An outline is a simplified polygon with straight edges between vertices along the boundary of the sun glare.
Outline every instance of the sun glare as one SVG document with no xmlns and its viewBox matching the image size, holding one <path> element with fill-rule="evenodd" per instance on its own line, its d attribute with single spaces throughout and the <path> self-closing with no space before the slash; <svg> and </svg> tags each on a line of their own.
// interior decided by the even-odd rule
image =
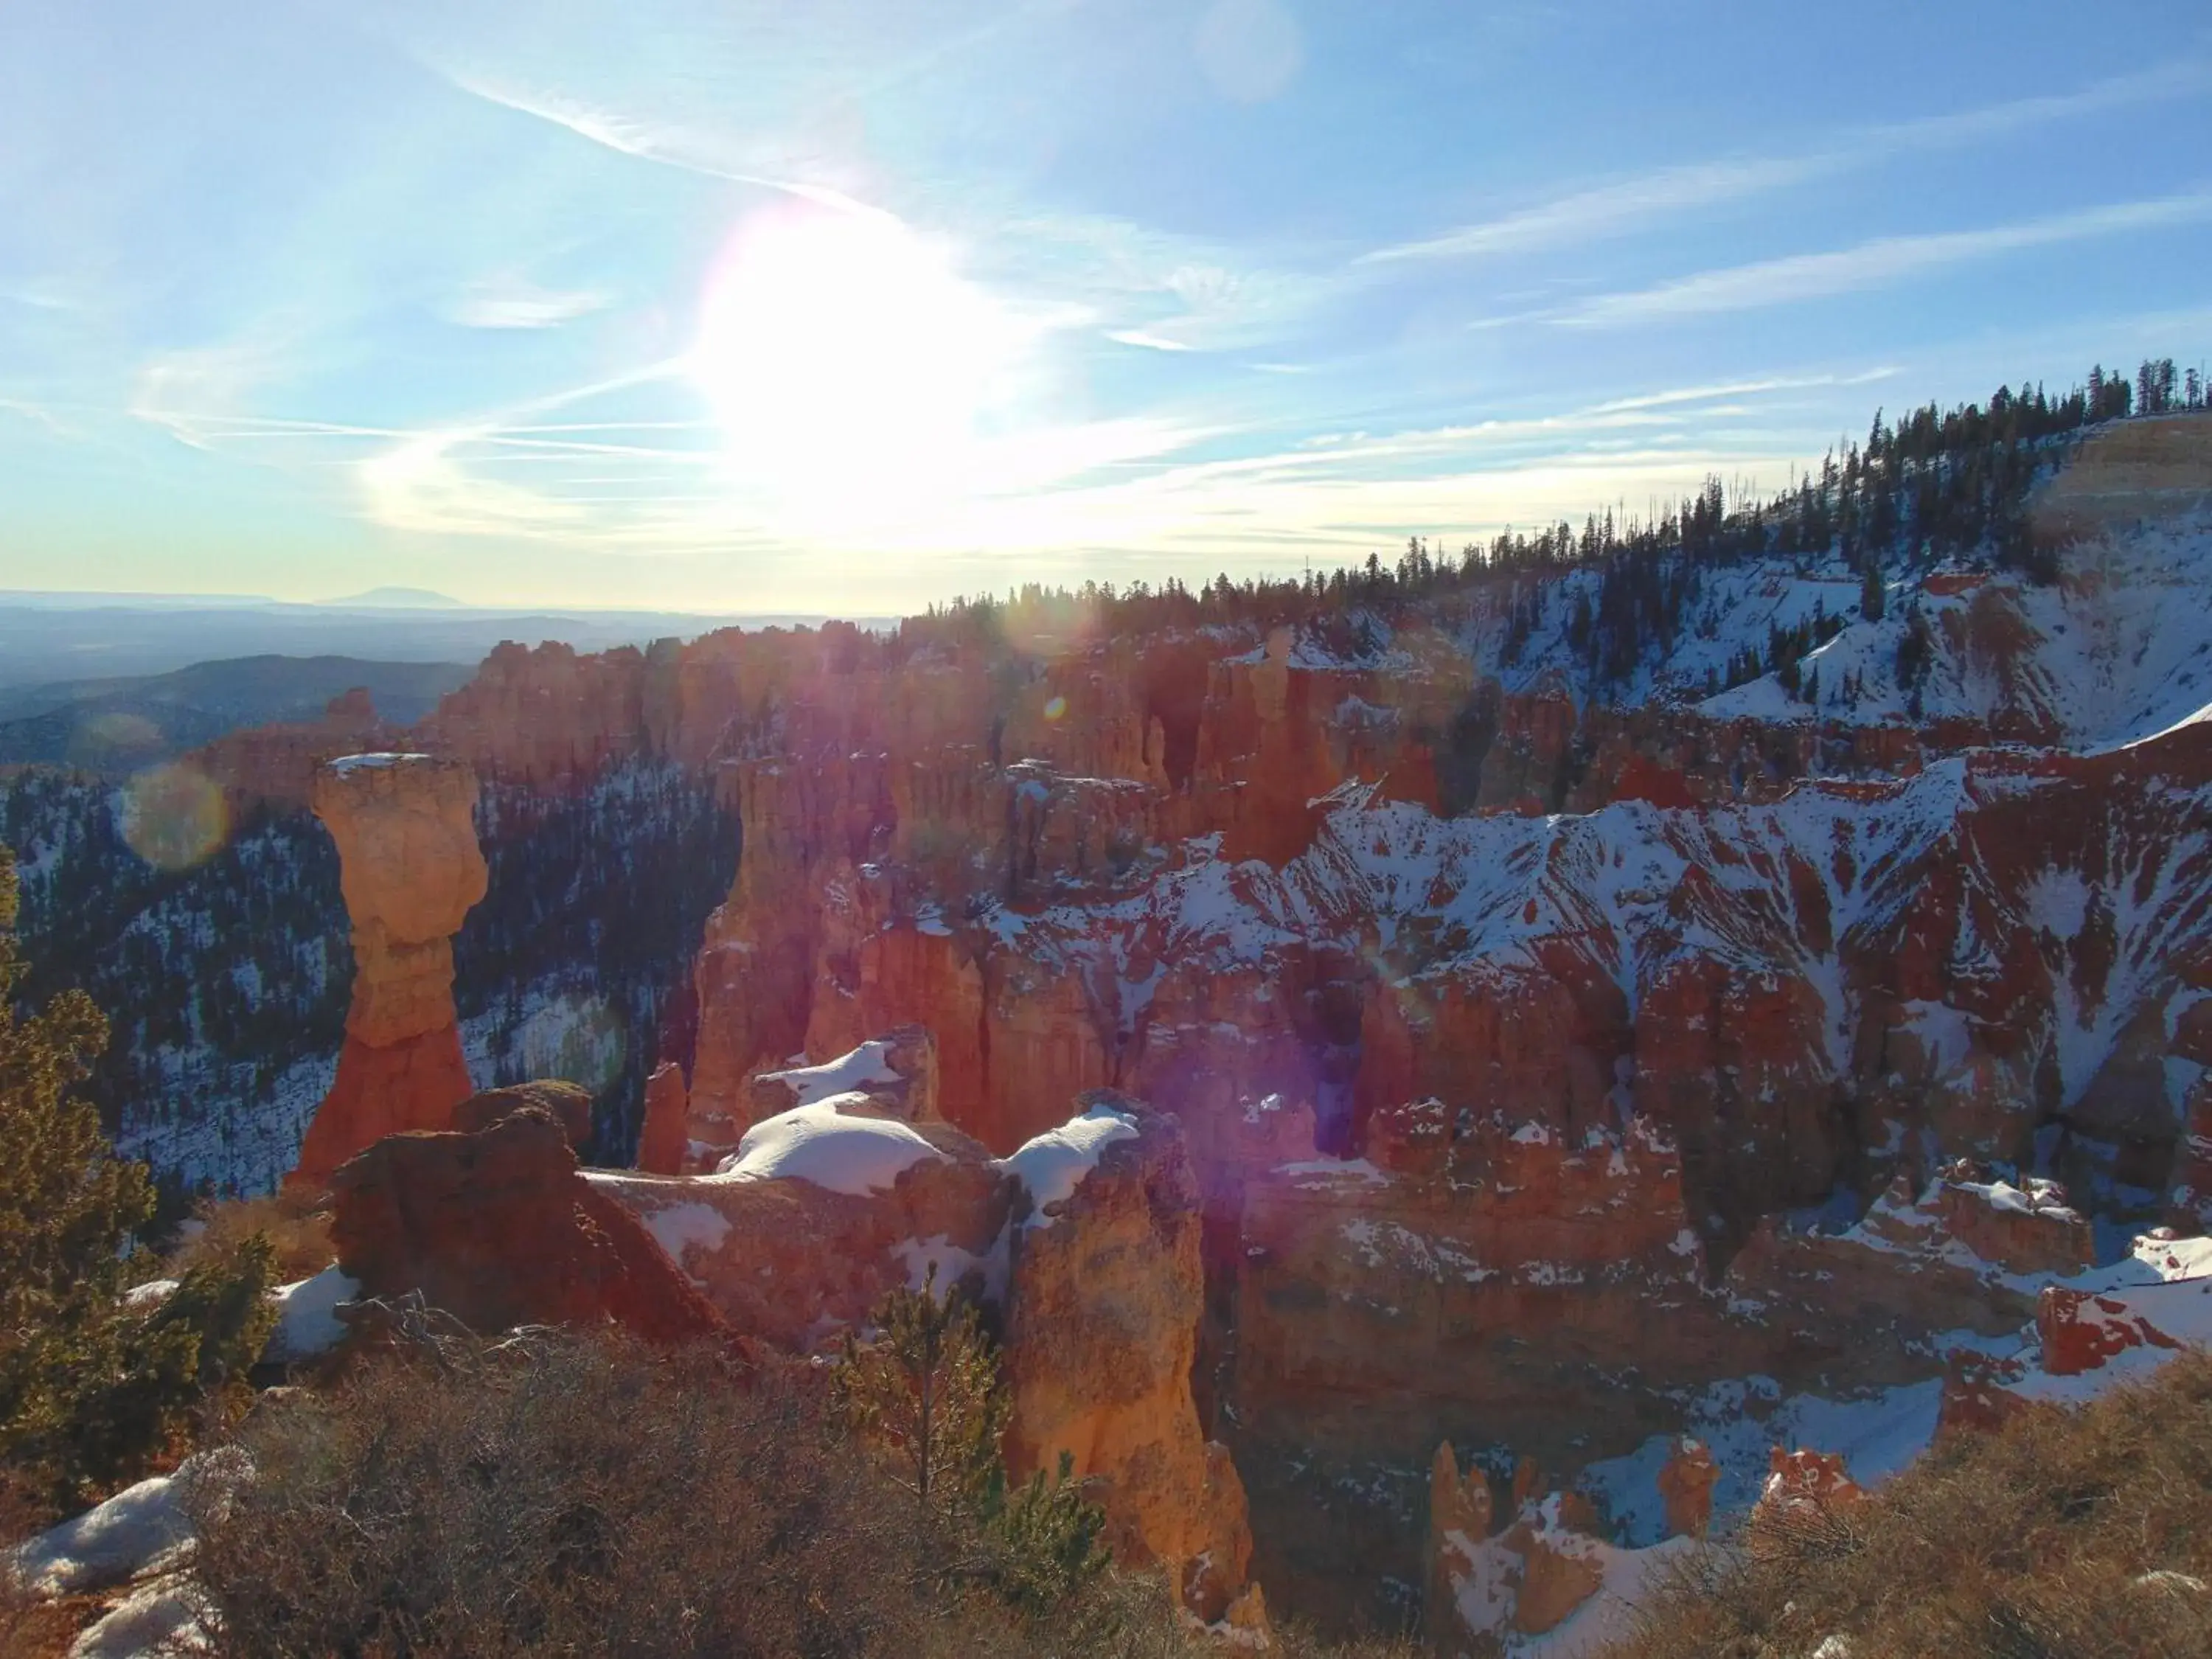
<svg viewBox="0 0 2212 1659">
<path fill-rule="evenodd" d="M 994 301 L 956 273 L 940 251 L 888 216 L 791 204 L 750 217 L 725 247 L 706 288 L 690 369 L 724 428 L 733 475 L 811 520 L 868 523 L 957 497 L 975 484 L 979 421 L 1008 356 L 1012 331 Z"/>
</svg>

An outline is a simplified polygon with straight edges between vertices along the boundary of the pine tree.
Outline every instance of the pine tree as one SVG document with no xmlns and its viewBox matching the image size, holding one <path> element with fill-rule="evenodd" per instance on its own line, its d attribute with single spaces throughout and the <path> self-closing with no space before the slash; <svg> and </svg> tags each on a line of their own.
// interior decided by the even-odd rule
<svg viewBox="0 0 2212 1659">
<path fill-rule="evenodd" d="M 864 1345 L 848 1333 L 832 1375 L 833 1393 L 849 1424 L 882 1455 L 892 1482 L 914 1496 L 924 1521 L 970 1546 L 947 1554 L 947 1577 L 987 1582 L 1011 1605 L 1037 1616 L 1064 1604 L 1105 1570 L 1112 1558 L 1099 1542 L 1105 1519 L 1073 1476 L 1073 1455 L 1063 1450 L 1053 1476 L 1039 1469 L 1024 1486 L 1011 1486 L 1000 1449 L 1012 1408 L 999 1373 L 997 1355 L 970 1303 L 952 1294 L 939 1299 L 933 1262 L 921 1289 L 894 1289 L 874 1310 L 878 1338 Z"/>
<path fill-rule="evenodd" d="M 970 1304 L 955 1296 L 937 1297 L 933 1263 L 921 1291 L 895 1289 L 874 1312 L 879 1336 L 864 1346 L 848 1333 L 835 1374 L 836 1390 L 849 1421 L 883 1452 L 894 1483 L 913 1495 L 922 1510 L 939 1518 L 975 1509 L 989 1492 L 1010 1408 L 998 1382 L 995 1356 Z"/>
<path fill-rule="evenodd" d="M 1886 592 L 1881 568 L 1875 561 L 1869 559 L 1863 572 L 1860 607 L 1863 618 L 1869 622 L 1878 622 L 1883 617 L 1886 609 Z"/>
<path fill-rule="evenodd" d="M 71 1095 L 106 1042 L 105 1020 L 81 991 L 63 992 L 41 1013 L 18 1014 L 14 1001 L 24 972 L 12 938 L 19 889 L 12 857 L 0 848 L 0 1463 L 43 1486 L 57 1504 L 137 1474 L 185 1431 L 191 1413 L 212 1395 L 234 1390 L 265 1340 L 274 1316 L 265 1300 L 273 1256 L 266 1239 L 250 1239 L 235 1255 L 197 1267 L 157 1308 L 134 1311 L 122 1299 L 133 1273 L 149 1266 L 131 1247 L 155 1211 L 155 1192 L 145 1165 L 116 1158 L 91 1104 Z"/>
</svg>

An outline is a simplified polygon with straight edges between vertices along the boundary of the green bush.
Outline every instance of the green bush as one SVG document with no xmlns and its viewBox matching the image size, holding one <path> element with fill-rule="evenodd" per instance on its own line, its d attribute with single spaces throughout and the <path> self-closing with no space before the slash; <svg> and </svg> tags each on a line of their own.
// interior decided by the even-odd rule
<svg viewBox="0 0 2212 1659">
<path fill-rule="evenodd" d="M 142 1474 L 187 1436 L 195 1416 L 234 1398 L 274 1320 L 265 1299 L 272 1257 L 266 1242 L 248 1239 L 190 1269 L 168 1299 L 152 1309 L 126 1307 L 124 1290 L 152 1261 L 131 1244 L 154 1213 L 155 1195 L 144 1165 L 116 1158 L 92 1106 L 70 1093 L 106 1042 L 105 1022 L 82 993 L 63 992 L 39 1013 L 19 1012 L 15 1001 L 23 971 L 10 933 L 18 892 L 12 859 L 0 848 L 0 1144 L 8 1153 L 0 1162 L 0 1467 L 57 1507 Z"/>
</svg>

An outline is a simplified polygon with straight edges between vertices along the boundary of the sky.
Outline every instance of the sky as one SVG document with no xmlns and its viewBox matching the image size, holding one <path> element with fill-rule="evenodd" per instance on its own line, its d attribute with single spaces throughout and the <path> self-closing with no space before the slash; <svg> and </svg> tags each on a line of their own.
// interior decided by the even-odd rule
<svg viewBox="0 0 2212 1659">
<path fill-rule="evenodd" d="M 387 584 L 431 587 L 471 604 L 882 613 L 1009 586 L 1292 573 L 1614 507 L 1633 514 L 1718 477 L 1771 488 L 1888 410 L 2156 356 L 2212 357 L 2212 16 L 2199 0 L 1875 0 L 1825 8 L 1731 0 L 15 0 L 0 9 L 0 587 L 332 598 Z"/>
</svg>

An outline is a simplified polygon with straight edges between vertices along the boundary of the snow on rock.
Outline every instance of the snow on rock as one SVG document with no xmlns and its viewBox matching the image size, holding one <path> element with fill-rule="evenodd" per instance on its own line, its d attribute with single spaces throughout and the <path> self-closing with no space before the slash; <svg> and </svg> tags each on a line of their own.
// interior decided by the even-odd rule
<svg viewBox="0 0 2212 1659">
<path fill-rule="evenodd" d="M 424 753 L 378 752 L 360 754 L 337 758 L 327 763 L 332 770 L 343 775 L 360 771 L 386 769 L 412 763 L 429 761 L 431 757 Z"/>
<path fill-rule="evenodd" d="M 337 1304 L 355 1299 L 362 1287 L 334 1264 L 308 1279 L 277 1287 L 270 1293 L 277 1306 L 278 1320 L 261 1357 L 264 1363 L 300 1361 L 325 1352 L 343 1339 L 348 1328 L 335 1316 Z"/>
<path fill-rule="evenodd" d="M 838 1096 L 865 1091 L 869 1085 L 896 1085 L 902 1080 L 889 1063 L 890 1043 L 880 1039 L 863 1042 L 846 1054 L 817 1066 L 800 1066 L 759 1074 L 758 1082 L 781 1083 L 791 1089 L 799 1107 L 813 1105 Z"/>
<path fill-rule="evenodd" d="M 972 1272 L 980 1275 L 985 1297 L 1003 1303 L 1011 1266 L 1005 1233 L 1000 1234 L 987 1252 L 979 1255 L 953 1243 L 949 1234 L 939 1233 L 927 1238 L 902 1240 L 892 1251 L 907 1269 L 908 1288 L 920 1291 L 929 1284 L 933 1271 L 939 1294 Z"/>
<path fill-rule="evenodd" d="M 833 1192 L 858 1196 L 890 1190 L 900 1175 L 920 1161 L 945 1156 L 934 1145 L 905 1124 L 882 1115 L 864 1094 L 841 1092 L 768 1118 L 745 1132 L 736 1152 L 722 1161 L 714 1178 L 747 1180 L 799 1178 Z"/>
<path fill-rule="evenodd" d="M 692 1201 L 638 1212 L 648 1231 L 671 1260 L 683 1265 L 687 1251 L 695 1248 L 708 1254 L 719 1249 L 731 1231 L 731 1223 L 720 1209 L 706 1202 Z"/>
<path fill-rule="evenodd" d="M 1646 1547 L 1620 1547 L 1594 1534 L 1586 1506 L 1572 1496 L 1556 1493 L 1525 1506 L 1500 1535 L 1477 1540 L 1457 1530 L 1444 1534 L 1442 1562 L 1460 1624 L 1468 1635 L 1491 1639 L 1505 1659 L 1563 1659 L 1595 1653 L 1635 1633 L 1639 1609 L 1663 1577 L 1667 1565 L 1703 1547 L 1690 1537 L 1672 1538 Z"/>
<path fill-rule="evenodd" d="M 1768 1479 L 1770 1451 L 1778 1444 L 1819 1446 L 1840 1455 L 1855 1481 L 1871 1487 L 1901 1470 L 1929 1446 L 1936 1431 L 1942 1392 L 1942 1379 L 1930 1379 L 1837 1400 L 1810 1394 L 1784 1394 L 1771 1377 L 1757 1376 L 1715 1382 L 1689 1399 L 1684 1430 L 1703 1442 L 1721 1470 L 1713 1496 L 1713 1532 L 1723 1534 L 1748 1511 Z M 1629 1545 L 1655 1544 L 1665 1536 L 1665 1508 L 1656 1478 L 1680 1438 L 1672 1433 L 1653 1436 L 1633 1454 L 1588 1465 L 1576 1485 L 1599 1499 L 1613 1524 Z"/>
<path fill-rule="evenodd" d="M 1049 1210 L 1067 1200 L 1097 1164 L 1106 1147 L 1119 1140 L 1135 1137 L 1139 1131 L 1134 1116 L 1128 1113 L 1103 1104 L 1094 1106 L 1060 1127 L 1033 1138 L 1000 1164 L 1018 1177 L 1030 1194 L 1035 1207 L 1026 1224 L 1032 1227 L 1050 1224 Z"/>
<path fill-rule="evenodd" d="M 134 1311 L 149 1310 L 163 1304 L 179 1287 L 179 1281 L 173 1279 L 157 1279 L 132 1286 L 125 1293 L 124 1301 L 125 1307 Z"/>
</svg>

